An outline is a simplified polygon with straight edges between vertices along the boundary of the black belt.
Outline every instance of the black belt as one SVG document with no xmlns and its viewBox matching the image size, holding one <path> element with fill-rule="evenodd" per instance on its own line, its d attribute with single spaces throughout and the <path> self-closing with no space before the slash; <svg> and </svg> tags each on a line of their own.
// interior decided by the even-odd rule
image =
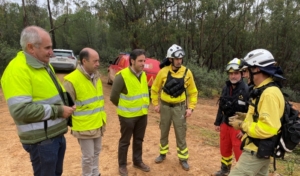
<svg viewBox="0 0 300 176">
<path fill-rule="evenodd" d="M 51 138 L 46 139 L 37 143 L 38 144 L 44 144 L 51 143 L 53 139 L 58 138 L 64 136 L 64 133 L 60 134 Z"/>
<path fill-rule="evenodd" d="M 181 106 L 185 105 L 185 101 L 178 103 L 169 103 L 162 100 L 161 99 L 161 104 L 164 105 L 171 107 Z"/>
</svg>

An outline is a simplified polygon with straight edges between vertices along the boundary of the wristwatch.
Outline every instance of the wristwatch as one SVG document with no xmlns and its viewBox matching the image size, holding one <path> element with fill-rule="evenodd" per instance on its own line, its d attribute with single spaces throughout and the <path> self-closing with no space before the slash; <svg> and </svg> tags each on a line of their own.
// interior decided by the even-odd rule
<svg viewBox="0 0 300 176">
<path fill-rule="evenodd" d="M 189 108 L 187 109 L 190 109 L 193 113 L 193 109 Z"/>
</svg>

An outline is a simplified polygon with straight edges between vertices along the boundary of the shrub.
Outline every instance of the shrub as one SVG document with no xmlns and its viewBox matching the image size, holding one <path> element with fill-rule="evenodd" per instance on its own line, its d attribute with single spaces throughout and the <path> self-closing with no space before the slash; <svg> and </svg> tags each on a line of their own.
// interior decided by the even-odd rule
<svg viewBox="0 0 300 176">
<path fill-rule="evenodd" d="M 293 90 L 289 87 L 283 87 L 282 89 L 282 93 L 283 92 L 289 96 L 287 97 L 286 97 L 288 101 L 299 102 L 300 102 L 300 96 L 299 92 Z"/>
<path fill-rule="evenodd" d="M 211 98 L 217 94 L 218 95 L 220 94 L 227 78 L 227 74 L 224 72 L 219 72 L 215 70 L 212 70 L 208 71 L 207 67 L 201 67 L 195 64 L 188 63 L 187 66 L 192 72 L 193 73 L 196 84 L 199 94 L 200 97 L 204 97 Z"/>
<path fill-rule="evenodd" d="M 18 51 L 18 49 L 9 47 L 6 42 L 0 41 L 0 64 L 1 62 L 0 67 L 0 77 L 2 77 L 3 72 L 6 67 L 10 61 L 12 59 L 13 59 Z"/>
</svg>

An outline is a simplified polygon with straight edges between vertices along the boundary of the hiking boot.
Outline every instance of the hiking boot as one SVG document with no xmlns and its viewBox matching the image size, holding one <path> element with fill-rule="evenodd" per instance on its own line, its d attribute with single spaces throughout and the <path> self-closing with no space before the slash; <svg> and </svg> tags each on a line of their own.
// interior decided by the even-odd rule
<svg viewBox="0 0 300 176">
<path fill-rule="evenodd" d="M 221 170 L 218 171 L 213 174 L 210 175 L 212 176 L 228 176 L 230 172 L 231 165 L 226 166 L 224 163 L 221 163 Z"/>
<path fill-rule="evenodd" d="M 149 172 L 150 171 L 150 167 L 146 165 L 142 162 L 138 164 L 136 164 L 132 165 L 136 168 L 141 170 L 145 172 Z"/>
<path fill-rule="evenodd" d="M 161 154 L 155 159 L 155 163 L 159 163 L 163 162 L 164 159 L 165 161 L 166 155 L 163 155 Z"/>
<path fill-rule="evenodd" d="M 183 161 L 179 160 L 180 163 L 183 169 L 187 171 L 189 170 L 189 165 L 186 160 L 181 160 Z"/>
<path fill-rule="evenodd" d="M 222 170 L 220 170 L 218 171 L 213 174 L 210 175 L 212 176 L 228 176 L 230 172 L 229 171 L 225 172 Z"/>
<path fill-rule="evenodd" d="M 127 167 L 125 166 L 120 166 L 119 168 L 119 172 L 121 176 L 128 176 L 128 174 Z"/>
</svg>

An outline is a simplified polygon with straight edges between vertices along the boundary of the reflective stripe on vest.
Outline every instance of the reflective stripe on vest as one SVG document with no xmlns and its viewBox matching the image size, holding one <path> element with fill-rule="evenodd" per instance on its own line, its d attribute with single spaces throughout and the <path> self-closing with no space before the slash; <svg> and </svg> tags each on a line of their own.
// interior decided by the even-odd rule
<svg viewBox="0 0 300 176">
<path fill-rule="evenodd" d="M 128 93 L 126 94 L 121 93 L 118 105 L 117 112 L 119 115 L 127 118 L 131 118 L 148 114 L 149 101 L 149 97 L 148 86 L 146 76 L 144 72 L 141 75 L 140 82 L 138 79 L 131 71 L 129 67 L 127 67 L 116 74 L 122 74 Z"/>
<path fill-rule="evenodd" d="M 50 117 L 52 109 L 50 105 L 50 104 L 54 104 L 56 102 L 60 101 L 60 96 L 58 95 L 51 98 L 50 98 L 46 100 L 35 101 L 34 103 L 40 104 L 43 105 L 44 109 L 44 116 L 42 120 L 46 120 Z M 27 132 L 33 130 L 37 130 L 44 129 L 44 122 L 42 121 L 43 122 L 39 122 L 21 125 L 17 125 L 18 132 Z M 33 102 L 32 97 L 28 96 L 21 96 L 19 97 L 14 97 L 9 99 L 8 101 L 8 105 L 11 106 L 15 104 L 22 103 Z M 49 120 L 47 124 L 49 128 L 50 127 L 53 126 L 65 120 L 62 118 L 59 119 L 53 120 Z"/>
<path fill-rule="evenodd" d="M 104 99 L 103 94 L 102 83 L 100 79 L 97 81 L 96 88 L 93 84 L 86 76 L 77 69 L 63 78 L 72 83 L 76 93 L 76 98 L 75 102 L 76 106 L 76 109 L 72 117 L 72 130 L 79 131 L 84 131 L 96 129 L 101 127 L 106 121 L 106 114 L 104 111 Z"/>
<path fill-rule="evenodd" d="M 79 100 L 75 101 L 76 106 L 81 106 L 95 102 L 99 100 L 104 100 L 104 97 L 102 96 L 96 97 L 98 96 L 94 97 L 84 101 L 77 101 Z"/>
<path fill-rule="evenodd" d="M 74 116 L 83 116 L 92 115 L 99 112 L 104 111 L 104 107 L 100 107 L 92 110 L 82 111 L 78 111 L 74 112 Z"/>
</svg>

